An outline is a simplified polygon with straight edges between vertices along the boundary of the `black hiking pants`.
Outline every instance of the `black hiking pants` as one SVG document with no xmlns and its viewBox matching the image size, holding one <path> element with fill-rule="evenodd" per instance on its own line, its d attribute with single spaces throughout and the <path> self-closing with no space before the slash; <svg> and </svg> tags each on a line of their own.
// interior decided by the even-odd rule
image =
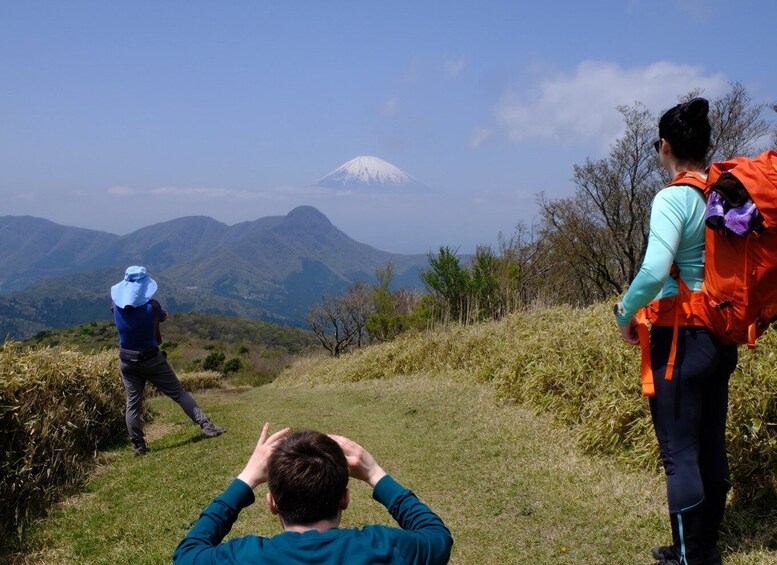
<svg viewBox="0 0 777 565">
<path fill-rule="evenodd" d="M 727 487 L 729 483 L 729 469 L 725 441 L 725 431 L 728 403 L 728 383 L 737 361 L 737 346 L 723 345 L 705 328 L 679 328 L 675 367 L 671 380 L 665 380 L 665 371 L 672 340 L 673 328 L 654 326 L 651 330 L 650 346 L 656 393 L 650 400 L 651 415 L 667 480 L 667 494 L 670 513 L 683 512 L 700 504 L 705 499 L 705 492 Z"/>
</svg>

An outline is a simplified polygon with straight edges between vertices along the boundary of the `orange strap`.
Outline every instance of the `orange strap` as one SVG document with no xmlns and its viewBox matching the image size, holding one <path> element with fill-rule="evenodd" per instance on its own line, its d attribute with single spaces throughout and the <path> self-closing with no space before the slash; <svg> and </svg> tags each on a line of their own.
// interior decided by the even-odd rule
<svg viewBox="0 0 777 565">
<path fill-rule="evenodd" d="M 641 352 L 641 376 L 643 396 L 650 397 L 655 395 L 654 379 L 650 355 L 649 321 L 652 325 L 663 326 L 672 326 L 673 332 L 671 345 L 664 376 L 665 380 L 671 380 L 673 373 L 676 359 L 679 327 L 704 327 L 704 323 L 694 314 L 692 297 L 693 293 L 679 276 L 679 268 L 673 263 L 670 274 L 676 281 L 678 285 L 678 295 L 653 301 L 647 306 L 639 310 L 636 316 L 637 322 L 637 330 Z"/>
<path fill-rule="evenodd" d="M 643 396 L 650 397 L 654 396 L 655 392 L 653 375 L 650 356 L 650 351 L 649 328 L 646 312 L 646 308 L 641 308 L 636 315 L 637 323 L 637 331 L 641 352 L 641 379 Z"/>
</svg>

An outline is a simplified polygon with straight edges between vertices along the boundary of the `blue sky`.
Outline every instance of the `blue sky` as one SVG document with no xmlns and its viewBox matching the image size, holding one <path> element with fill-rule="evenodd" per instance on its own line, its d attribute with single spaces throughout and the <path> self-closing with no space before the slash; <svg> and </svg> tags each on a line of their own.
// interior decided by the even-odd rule
<svg viewBox="0 0 777 565">
<path fill-rule="evenodd" d="M 64 224 L 124 234 L 153 223 L 187 215 L 207 215 L 228 224 L 286 213 L 300 204 L 314 205 L 354 239 L 394 252 L 427 252 L 444 243 L 470 253 L 478 243 L 495 243 L 499 231 L 509 234 L 518 221 L 533 222 L 537 192 L 563 197 L 572 193 L 572 165 L 604 156 L 622 126 L 615 106 L 640 101 L 657 113 L 694 87 L 713 97 L 725 93 L 731 81 L 743 82 L 755 101 L 777 102 L 777 69 L 773 61 L 777 2 L 700 0 L 555 2 L 489 1 L 306 1 L 48 2 L 0 0 L 0 215 L 33 215 Z M 432 196 L 349 194 L 313 187 L 309 184 L 357 155 L 373 155 L 390 162 L 434 189 Z"/>
</svg>

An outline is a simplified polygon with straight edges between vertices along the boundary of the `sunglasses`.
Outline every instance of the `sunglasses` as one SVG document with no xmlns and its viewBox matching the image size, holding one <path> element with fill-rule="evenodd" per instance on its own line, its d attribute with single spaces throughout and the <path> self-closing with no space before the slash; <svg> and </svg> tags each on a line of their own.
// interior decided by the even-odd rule
<svg viewBox="0 0 777 565">
<path fill-rule="evenodd" d="M 653 144 L 653 146 L 656 152 L 658 153 L 662 144 L 662 139 L 658 138 Z"/>
</svg>

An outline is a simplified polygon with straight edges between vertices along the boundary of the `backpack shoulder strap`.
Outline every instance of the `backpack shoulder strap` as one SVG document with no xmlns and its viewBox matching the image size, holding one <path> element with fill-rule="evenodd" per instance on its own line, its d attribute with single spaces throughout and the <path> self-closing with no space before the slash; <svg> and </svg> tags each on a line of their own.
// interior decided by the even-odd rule
<svg viewBox="0 0 777 565">
<path fill-rule="evenodd" d="M 706 193 L 709 185 L 707 179 L 701 174 L 696 172 L 682 171 L 675 176 L 666 186 L 667 187 L 679 185 L 688 185 L 698 189 Z"/>
</svg>

